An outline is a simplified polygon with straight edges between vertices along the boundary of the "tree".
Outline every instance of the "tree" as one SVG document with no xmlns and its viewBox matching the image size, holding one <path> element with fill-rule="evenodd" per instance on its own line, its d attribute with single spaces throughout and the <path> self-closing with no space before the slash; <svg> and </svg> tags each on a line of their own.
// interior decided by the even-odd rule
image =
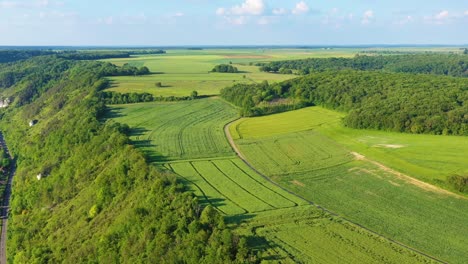
<svg viewBox="0 0 468 264">
<path fill-rule="evenodd" d="M 191 99 L 196 99 L 198 97 L 198 93 L 195 89 L 193 92 L 192 90 L 191 96 L 190 94 Z"/>
</svg>

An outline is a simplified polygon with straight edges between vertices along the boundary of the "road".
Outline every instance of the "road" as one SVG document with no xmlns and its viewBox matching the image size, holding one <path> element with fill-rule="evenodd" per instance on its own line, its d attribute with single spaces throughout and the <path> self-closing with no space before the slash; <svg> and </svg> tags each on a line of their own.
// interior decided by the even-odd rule
<svg viewBox="0 0 468 264">
<path fill-rule="evenodd" d="M 0 131 L 0 145 L 2 149 L 5 149 L 6 154 L 10 156 L 11 164 L 9 172 L 8 179 L 4 194 L 4 198 L 1 213 L 2 224 L 1 228 L 0 245 L 0 264 L 7 264 L 6 251 L 7 229 L 8 216 L 10 201 L 12 181 L 16 170 L 16 165 L 12 156 L 8 149 L 6 144 L 2 133 Z"/>
</svg>

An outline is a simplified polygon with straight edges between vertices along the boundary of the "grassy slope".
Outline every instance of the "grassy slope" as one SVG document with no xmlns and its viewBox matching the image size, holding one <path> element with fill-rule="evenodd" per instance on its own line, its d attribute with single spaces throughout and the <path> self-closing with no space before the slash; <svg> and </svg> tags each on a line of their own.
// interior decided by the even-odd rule
<svg viewBox="0 0 468 264">
<path fill-rule="evenodd" d="M 340 262 L 360 263 L 364 260 L 369 263 L 378 263 L 384 261 L 389 263 L 416 262 L 428 261 L 424 257 L 415 254 L 351 224 L 342 221 L 308 204 L 303 200 L 288 193 L 259 176 L 239 159 L 232 157 L 233 152 L 221 148 L 202 152 L 196 151 L 179 159 L 190 159 L 188 160 L 178 160 L 174 154 L 165 166 L 175 171 L 187 182 L 190 187 L 205 203 L 209 203 L 217 207 L 237 229 L 240 233 L 251 236 L 256 235 L 265 239 L 250 240 L 250 245 L 266 249 L 265 260 L 280 260 L 287 263 L 316 261 L 325 262 Z M 162 152 L 160 149 L 172 149 L 172 153 L 184 153 L 185 144 L 177 144 L 178 137 L 165 137 L 166 133 L 172 135 L 178 134 L 182 131 L 188 135 L 210 134 L 215 133 L 218 137 L 196 137 L 190 143 L 191 149 L 196 150 L 215 142 L 218 147 L 227 144 L 225 137 L 217 133 L 218 129 L 235 117 L 230 106 L 218 99 L 205 99 L 188 102 L 169 103 L 150 103 L 120 106 L 115 107 L 110 116 L 137 128 L 134 132 L 133 140 L 150 140 L 155 144 L 143 145 L 146 151 Z M 192 119 L 190 115 L 207 116 L 206 119 Z M 185 124 L 186 120 L 197 120 L 189 125 Z"/>
<path fill-rule="evenodd" d="M 230 128 L 237 139 L 237 143 L 245 155 L 256 168 L 275 179 L 288 188 L 330 209 L 378 232 L 451 262 L 462 263 L 467 256 L 466 220 L 468 216 L 468 200 L 429 190 L 423 185 L 416 185 L 367 160 L 355 160 L 350 152 L 355 151 L 383 164 L 429 181 L 436 181 L 455 171 L 467 171 L 466 155 L 468 148 L 468 138 L 402 134 L 349 129 L 341 127 L 339 122 L 341 114 L 318 107 L 314 107 L 270 116 L 240 120 Z M 388 145 L 399 145 L 400 148 L 389 148 Z"/>
</svg>

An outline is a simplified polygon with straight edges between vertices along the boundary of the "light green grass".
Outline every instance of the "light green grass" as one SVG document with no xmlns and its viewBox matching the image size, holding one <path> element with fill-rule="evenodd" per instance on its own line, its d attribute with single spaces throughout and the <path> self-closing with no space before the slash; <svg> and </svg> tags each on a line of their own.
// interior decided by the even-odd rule
<svg viewBox="0 0 468 264">
<path fill-rule="evenodd" d="M 238 231 L 245 235 L 255 235 L 263 237 L 270 242 L 270 250 L 265 253 L 270 258 L 281 261 L 281 263 L 406 263 L 433 263 L 428 259 L 411 251 L 398 246 L 361 228 L 331 216 L 312 206 L 301 206 L 303 207 L 289 208 L 268 212 L 260 213 L 251 218 L 245 218 Z"/>
<path fill-rule="evenodd" d="M 376 161 L 398 170 L 402 167 L 406 169 L 405 173 L 416 172 L 413 176 L 430 181 L 436 181 L 455 171 L 466 171 L 468 166 L 466 153 L 468 153 L 468 137 L 456 137 L 402 134 L 342 128 L 339 122 L 342 114 L 318 107 L 313 107 L 270 116 L 245 119 L 236 122 L 230 129 L 237 139 L 236 143 L 252 165 L 289 189 L 333 211 L 382 234 L 450 262 L 461 263 L 468 258 L 468 227 L 465 222 L 468 217 L 468 199 L 446 193 L 442 190 L 434 191 L 423 185 L 418 185 L 368 160 L 352 160 L 348 154 L 353 151 L 364 155 L 369 159 Z"/>
<path fill-rule="evenodd" d="M 188 162 L 179 162 L 181 163 L 175 163 L 169 164 L 170 168 L 185 180 L 188 181 L 187 185 L 200 199 L 202 203 L 208 203 L 212 205 L 225 214 L 229 215 L 233 215 L 246 213 L 246 210 L 242 208 L 231 200 L 227 198 L 222 194 L 209 182 L 204 179 L 195 168 L 192 163 Z"/>
<path fill-rule="evenodd" d="M 318 107 L 310 107 L 294 111 L 256 118 L 239 120 L 229 128 L 234 139 L 255 139 L 309 130 L 319 132 L 327 137 L 340 144 L 349 151 L 355 151 L 399 171 L 428 182 L 444 186 L 440 181 L 445 180 L 447 176 L 456 173 L 468 173 L 468 137 L 425 135 L 420 135 L 368 130 L 362 130 L 346 128 L 341 125 L 341 119 L 344 114 Z"/>
<path fill-rule="evenodd" d="M 352 57 L 359 50 L 351 49 L 324 50 L 316 49 L 307 50 L 301 49 L 226 49 L 224 50 L 203 50 L 199 51 L 179 50 L 168 50 L 167 54 L 136 56 L 131 58 L 103 60 L 120 66 L 126 63 L 137 67 L 146 66 L 155 74 L 144 76 L 125 76 L 108 78 L 112 83 L 111 91 L 123 93 L 136 92 L 146 92 L 158 96 L 188 96 L 194 89 L 201 95 L 214 95 L 219 94 L 220 89 L 238 83 L 254 83 L 263 81 L 276 82 L 282 81 L 296 77 L 295 75 L 285 75 L 260 72 L 258 67 L 249 65 L 250 63 L 289 59 L 297 59 L 313 57 Z M 242 72 L 233 74 L 221 73 L 210 73 L 214 66 L 223 63 L 231 63 Z M 164 87 L 156 87 L 155 82 L 161 82 Z"/>
<path fill-rule="evenodd" d="M 131 139 L 137 147 L 142 147 L 152 161 L 182 160 L 235 155 L 226 139 L 223 129 L 224 124 L 237 117 L 237 111 L 225 102 L 215 98 L 171 103 L 152 103 L 112 106 L 110 116 L 114 116 L 116 121 L 127 124 L 132 127 L 132 134 Z"/>
</svg>

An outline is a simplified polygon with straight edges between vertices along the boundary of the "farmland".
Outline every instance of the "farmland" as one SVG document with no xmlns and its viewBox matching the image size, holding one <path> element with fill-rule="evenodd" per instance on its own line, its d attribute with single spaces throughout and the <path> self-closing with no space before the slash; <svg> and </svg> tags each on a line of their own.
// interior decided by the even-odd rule
<svg viewBox="0 0 468 264">
<path fill-rule="evenodd" d="M 467 258 L 467 234 L 466 220 L 468 216 L 468 200 L 464 196 L 449 192 L 439 187 L 415 180 L 400 172 L 434 183 L 454 172 L 467 171 L 466 155 L 468 147 L 468 139 L 461 137 L 455 137 L 401 134 L 378 131 L 357 130 L 341 127 L 340 122 L 341 114 L 318 107 L 314 107 L 270 116 L 240 120 L 230 126 L 230 130 L 243 154 L 252 165 L 260 171 L 287 188 L 345 217 L 361 224 L 377 232 L 450 262 L 461 263 Z"/>
<path fill-rule="evenodd" d="M 109 78 L 113 86 L 108 90 L 122 93 L 135 92 L 146 92 L 158 96 L 187 96 L 194 90 L 198 91 L 199 95 L 217 95 L 221 88 L 237 83 L 251 83 L 266 80 L 270 82 L 277 82 L 296 77 L 293 75 L 270 74 L 259 71 L 258 67 L 248 65 L 252 62 L 259 62 L 279 60 L 290 58 L 327 57 L 333 56 L 352 57 L 358 50 L 349 49 L 323 50 L 279 49 L 227 49 L 221 50 L 198 51 L 194 50 L 168 50 L 167 54 L 137 56 L 126 59 L 114 59 L 104 60 L 117 65 L 129 64 L 136 67 L 147 66 L 153 74 L 145 76 L 134 77 L 124 76 Z M 240 73 L 210 73 L 214 66 L 223 63 L 232 63 L 239 69 Z M 156 87 L 155 82 L 161 82 L 162 87 Z"/>
<path fill-rule="evenodd" d="M 134 131 L 134 135 L 133 139 L 135 144 L 143 149 L 151 159 L 155 161 L 168 160 L 181 160 L 203 158 L 209 158 L 223 156 L 235 156 L 226 140 L 223 128 L 224 124 L 233 119 L 237 116 L 236 110 L 230 107 L 226 107 L 225 103 L 217 99 L 210 99 L 198 100 L 175 103 L 158 103 L 136 104 L 114 107 L 114 111 L 118 117 L 115 119 L 119 122 L 128 124 L 132 126 Z"/>
<path fill-rule="evenodd" d="M 428 258 L 405 248 L 338 217 L 329 214 L 264 178 L 238 158 L 230 147 L 223 132 L 224 125 L 237 117 L 236 111 L 228 104 L 216 97 L 198 100 L 172 103 L 148 103 L 113 106 L 109 116 L 117 121 L 130 125 L 133 129 L 131 138 L 136 146 L 140 147 L 147 153 L 154 153 L 151 160 L 160 167 L 168 169 L 178 174 L 189 190 L 193 191 L 203 204 L 211 204 L 224 214 L 228 222 L 241 235 L 261 237 L 248 241 L 252 247 L 263 250 L 263 260 L 280 260 L 287 263 L 316 261 L 323 262 L 345 261 L 351 263 L 361 263 L 363 259 L 370 263 L 386 262 L 391 263 L 405 263 L 431 262 Z M 333 150 L 344 154 L 336 159 L 329 160 L 331 165 L 342 160 L 351 161 L 352 157 L 338 147 Z M 304 154 L 324 154 L 323 150 L 316 149 L 309 153 L 305 150 Z M 340 250 L 331 254 L 331 248 Z M 192 151 L 186 150 L 189 144 Z M 311 168 L 304 167 L 305 172 Z"/>
</svg>

